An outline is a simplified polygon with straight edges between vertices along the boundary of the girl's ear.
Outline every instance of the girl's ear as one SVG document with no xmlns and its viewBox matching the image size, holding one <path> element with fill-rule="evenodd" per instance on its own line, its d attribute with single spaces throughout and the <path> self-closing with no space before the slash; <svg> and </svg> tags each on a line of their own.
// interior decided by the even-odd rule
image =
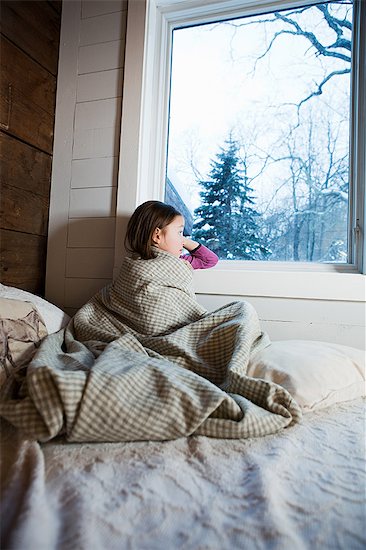
<svg viewBox="0 0 366 550">
<path fill-rule="evenodd" d="M 152 242 L 155 244 L 159 244 L 161 235 L 161 230 L 160 228 L 156 228 L 153 233 L 152 236 Z"/>
</svg>

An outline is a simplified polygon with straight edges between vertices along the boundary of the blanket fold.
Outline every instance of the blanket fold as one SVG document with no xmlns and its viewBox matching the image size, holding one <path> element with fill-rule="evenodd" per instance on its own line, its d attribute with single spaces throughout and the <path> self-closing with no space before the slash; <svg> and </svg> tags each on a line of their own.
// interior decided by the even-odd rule
<svg viewBox="0 0 366 550">
<path fill-rule="evenodd" d="M 41 441 L 49 440 L 62 433 L 71 441 L 117 441 L 173 439 L 195 433 L 219 438 L 236 438 L 260 436 L 275 432 L 300 419 L 301 411 L 288 392 L 276 384 L 248 377 L 246 371 L 250 356 L 269 343 L 268 337 L 261 331 L 256 312 L 248 302 L 235 302 L 209 313 L 196 302 L 193 289 L 191 269 L 183 262 L 168 253 L 160 251 L 154 260 L 126 259 L 115 282 L 101 291 L 79 310 L 65 329 L 45 338 L 27 369 L 25 384 L 20 394 L 15 390 L 2 396 L 0 411 L 2 416 L 28 434 Z"/>
</svg>

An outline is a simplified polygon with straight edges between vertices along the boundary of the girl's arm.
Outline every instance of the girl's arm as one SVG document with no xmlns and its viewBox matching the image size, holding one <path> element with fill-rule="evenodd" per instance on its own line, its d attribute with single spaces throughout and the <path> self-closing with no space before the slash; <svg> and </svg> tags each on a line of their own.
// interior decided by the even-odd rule
<svg viewBox="0 0 366 550">
<path fill-rule="evenodd" d="M 203 245 L 197 242 L 190 239 L 185 238 L 183 244 L 184 247 L 190 254 L 181 256 L 181 258 L 190 263 L 193 269 L 207 269 L 212 267 L 216 265 L 218 261 L 218 258 L 216 254 Z"/>
</svg>

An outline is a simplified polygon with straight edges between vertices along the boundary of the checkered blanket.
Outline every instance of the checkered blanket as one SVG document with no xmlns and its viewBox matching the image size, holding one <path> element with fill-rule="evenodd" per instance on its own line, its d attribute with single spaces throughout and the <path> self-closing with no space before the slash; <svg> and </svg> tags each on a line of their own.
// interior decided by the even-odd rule
<svg viewBox="0 0 366 550">
<path fill-rule="evenodd" d="M 246 302 L 235 302 L 209 313 L 196 303 L 192 283 L 192 270 L 184 261 L 160 251 L 154 260 L 126 259 L 115 282 L 101 291 L 79 310 L 66 329 L 47 337 L 28 366 L 26 378 L 21 388 L 3 396 L 0 410 L 2 415 L 22 430 L 41 441 L 47 440 L 64 433 L 69 441 L 108 441 L 163 440 L 196 434 L 222 438 L 245 438 L 273 433 L 300 419 L 301 411 L 288 392 L 276 384 L 246 376 L 246 369 L 250 356 L 269 343 L 268 338 L 261 331 L 255 310 Z"/>
</svg>

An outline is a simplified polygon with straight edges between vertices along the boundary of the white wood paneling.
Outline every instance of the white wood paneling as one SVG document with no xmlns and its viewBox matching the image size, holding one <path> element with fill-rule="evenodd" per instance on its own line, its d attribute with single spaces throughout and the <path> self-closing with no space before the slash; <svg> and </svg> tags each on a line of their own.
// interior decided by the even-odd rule
<svg viewBox="0 0 366 550">
<path fill-rule="evenodd" d="M 85 278 L 67 278 L 65 284 L 65 308 L 73 308 L 72 314 L 90 299 L 95 294 L 102 288 L 111 282 L 111 279 L 105 279 L 97 278 L 99 279 Z"/>
<path fill-rule="evenodd" d="M 79 103 L 76 105 L 74 134 L 73 159 L 81 159 L 101 157 L 112 157 L 118 155 L 119 147 L 119 138 L 121 111 L 121 100 L 118 98 Z"/>
<path fill-rule="evenodd" d="M 361 302 L 317 300 L 303 300 L 268 297 L 221 295 L 198 294 L 197 299 L 207 310 L 212 311 L 233 301 L 245 300 L 252 304 L 259 316 L 263 330 L 267 331 L 270 337 L 275 340 L 298 339 L 305 339 L 335 342 L 363 349 L 365 345 L 365 304 Z"/>
<path fill-rule="evenodd" d="M 88 159 L 92 158 L 118 156 L 119 147 L 119 133 L 117 127 L 111 127 L 107 128 L 102 128 L 90 129 L 76 130 L 74 134 L 73 159 Z"/>
<path fill-rule="evenodd" d="M 331 324 L 340 320 L 347 325 L 354 325 L 363 326 L 365 323 L 365 304 L 361 302 L 335 301 L 319 300 L 306 300 L 253 296 L 196 294 L 201 304 L 209 310 L 216 309 L 230 302 L 239 301 L 243 299 L 249 301 L 255 308 L 260 318 L 273 321 L 280 321 L 285 319 L 289 321 L 299 322 L 314 323 L 314 322 Z"/>
<path fill-rule="evenodd" d="M 75 119 L 75 131 L 86 129 L 102 128 L 115 126 L 120 124 L 121 108 L 120 101 L 115 98 L 110 99 L 105 99 L 89 102 L 84 102 L 76 104 Z"/>
<path fill-rule="evenodd" d="M 62 15 L 59 59 L 55 119 L 55 129 L 51 184 L 49 219 L 45 294 L 48 300 L 62 308 L 64 303 L 64 269 L 66 258 L 67 226 L 69 202 L 69 188 L 71 177 L 71 166 L 74 120 L 74 111 L 76 99 L 77 57 L 81 8 L 81 2 L 76 1 L 64 3 Z"/>
<path fill-rule="evenodd" d="M 326 324 L 312 324 L 296 322 L 274 321 L 264 321 L 261 321 L 262 329 L 267 332 L 272 341 L 283 340 L 289 340 L 293 339 L 300 340 L 309 340 L 331 342 L 364 350 L 365 348 L 365 329 L 361 327 L 349 325 L 337 324 L 330 325 Z"/>
<path fill-rule="evenodd" d="M 66 265 L 66 277 L 74 277 L 102 279 L 108 279 L 111 275 L 113 267 L 113 249 L 107 248 L 67 248 Z"/>
<path fill-rule="evenodd" d="M 82 1 L 82 18 L 94 17 L 109 13 L 111 13 L 126 10 L 127 8 L 127 0 L 91 0 L 87 1 Z"/>
<path fill-rule="evenodd" d="M 115 218 L 75 218 L 69 220 L 68 229 L 68 247 L 81 247 L 86 248 L 90 247 L 95 248 L 114 248 L 115 222 Z"/>
<path fill-rule="evenodd" d="M 119 155 L 119 171 L 116 216 L 116 231 L 114 276 L 117 275 L 123 256 L 123 243 L 129 217 L 139 203 L 139 190 L 136 183 L 139 177 L 139 163 L 141 112 L 141 107 L 143 75 L 143 66 L 145 42 L 143 34 L 140 30 L 145 29 L 146 19 L 146 11 L 145 2 L 130 2 L 128 9 L 127 29 L 126 38 L 126 57 L 124 67 L 123 103 L 121 123 L 121 145 Z"/>
<path fill-rule="evenodd" d="M 82 74 L 119 68 L 123 66 L 123 60 L 125 45 L 125 40 L 117 40 L 111 42 L 84 46 L 79 48 L 79 55 L 78 74 Z"/>
<path fill-rule="evenodd" d="M 118 172 L 121 107 L 127 8 L 127 0 L 76 1 L 64 3 L 58 87 L 58 103 L 56 115 L 54 166 L 59 172 L 52 186 L 50 227 L 54 228 L 50 233 L 48 255 L 50 262 L 47 278 L 47 297 L 61 307 L 68 308 L 70 312 L 79 307 L 98 290 L 110 281 L 113 271 L 113 250 L 115 237 L 116 187 Z"/>
<path fill-rule="evenodd" d="M 126 35 L 126 27 L 127 11 L 121 11 L 114 13 L 108 14 L 82 20 L 80 31 L 80 46 L 112 41 L 121 39 L 121 37 Z"/>
<path fill-rule="evenodd" d="M 117 182 L 118 162 L 118 157 L 105 157 L 103 158 L 93 158 L 89 159 L 73 160 L 72 163 L 71 188 L 97 187 L 114 186 Z"/>
<path fill-rule="evenodd" d="M 304 271 L 293 272 L 292 270 L 255 270 L 237 269 L 231 270 L 221 267 L 220 262 L 214 269 L 206 270 L 198 270 L 194 274 L 196 292 L 204 294 L 238 295 L 295 298 L 322 300 L 329 300 L 356 301 L 365 302 L 366 284 L 366 278 L 363 274 L 330 272 Z"/>
<path fill-rule="evenodd" d="M 70 193 L 70 203 L 69 218 L 96 217 L 112 217 L 115 215 L 116 199 L 116 187 L 104 187 L 101 188 L 72 189 Z"/>
<path fill-rule="evenodd" d="M 77 102 L 96 100 L 106 98 L 120 97 L 122 95 L 123 73 L 123 69 L 115 69 L 111 70 L 79 75 L 77 81 Z"/>
</svg>

